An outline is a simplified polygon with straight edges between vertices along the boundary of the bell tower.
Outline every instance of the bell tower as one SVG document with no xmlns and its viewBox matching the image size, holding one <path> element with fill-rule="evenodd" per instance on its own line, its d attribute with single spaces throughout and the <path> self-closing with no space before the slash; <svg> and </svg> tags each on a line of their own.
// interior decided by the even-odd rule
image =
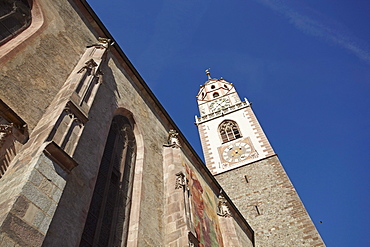
<svg viewBox="0 0 370 247">
<path fill-rule="evenodd" d="M 208 80 L 201 87 L 197 96 L 198 105 L 201 117 L 195 119 L 199 130 L 206 163 L 209 170 L 215 175 L 248 163 L 274 155 L 274 152 L 254 114 L 247 99 L 241 100 L 233 84 L 223 79 L 212 79 L 208 70 L 207 71 Z"/>
<path fill-rule="evenodd" d="M 207 80 L 200 88 L 197 96 L 197 100 L 200 113 L 200 117 L 195 117 L 202 145 L 206 165 L 249 223 L 255 232 L 256 246 L 262 247 L 271 246 L 325 246 L 320 236 L 278 158 L 270 144 L 247 99 L 241 100 L 233 84 L 222 78 L 216 79 L 211 77 L 209 70 L 206 70 Z"/>
</svg>

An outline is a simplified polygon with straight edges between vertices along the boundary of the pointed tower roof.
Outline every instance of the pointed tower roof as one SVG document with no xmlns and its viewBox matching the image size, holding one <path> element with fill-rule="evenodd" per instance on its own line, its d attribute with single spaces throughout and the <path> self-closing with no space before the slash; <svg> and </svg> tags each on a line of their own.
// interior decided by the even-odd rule
<svg viewBox="0 0 370 247">
<path fill-rule="evenodd" d="M 203 84 L 205 85 L 200 85 L 200 89 L 197 96 L 198 101 L 209 101 L 214 99 L 215 98 L 221 97 L 226 95 L 232 92 L 235 92 L 235 90 L 232 83 L 229 82 L 222 78 L 222 77 L 218 79 L 217 78 L 213 78 L 211 77 L 210 68 L 205 70 L 207 77 L 208 80 Z"/>
</svg>

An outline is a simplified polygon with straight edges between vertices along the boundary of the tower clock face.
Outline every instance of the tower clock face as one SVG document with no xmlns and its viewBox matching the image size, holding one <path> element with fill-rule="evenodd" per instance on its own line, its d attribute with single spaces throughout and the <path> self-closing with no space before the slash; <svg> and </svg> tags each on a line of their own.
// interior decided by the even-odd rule
<svg viewBox="0 0 370 247">
<path fill-rule="evenodd" d="M 224 160 L 230 163 L 233 163 L 242 161 L 248 158 L 252 150 L 251 146 L 248 143 L 244 142 L 239 142 L 230 145 L 225 148 L 222 153 L 222 156 Z"/>
<path fill-rule="evenodd" d="M 221 98 L 216 100 L 215 99 L 212 103 L 211 102 L 209 106 L 211 111 L 214 112 L 224 109 L 230 106 L 230 100 L 227 98 Z"/>
</svg>

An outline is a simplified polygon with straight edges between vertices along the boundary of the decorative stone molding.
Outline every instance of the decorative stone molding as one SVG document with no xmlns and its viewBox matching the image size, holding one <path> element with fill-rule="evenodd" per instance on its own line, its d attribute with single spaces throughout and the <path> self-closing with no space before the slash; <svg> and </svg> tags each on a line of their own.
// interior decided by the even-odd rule
<svg viewBox="0 0 370 247">
<path fill-rule="evenodd" d="M 65 109 L 68 113 L 69 114 L 73 115 L 74 120 L 75 119 L 78 119 L 79 122 L 83 124 L 86 124 L 88 120 L 88 118 L 82 110 L 71 101 L 69 101 L 66 105 Z"/>
<path fill-rule="evenodd" d="M 249 107 L 252 104 L 247 101 L 241 102 L 240 102 L 227 108 L 214 112 L 204 116 L 198 117 L 196 115 L 195 120 L 195 124 L 198 125 L 205 122 L 232 112 L 236 111 L 240 109 Z"/>
<path fill-rule="evenodd" d="M 217 213 L 219 216 L 226 217 L 231 217 L 230 209 L 229 208 L 227 204 L 227 201 L 222 194 L 221 192 L 220 195 L 218 197 Z"/>
</svg>

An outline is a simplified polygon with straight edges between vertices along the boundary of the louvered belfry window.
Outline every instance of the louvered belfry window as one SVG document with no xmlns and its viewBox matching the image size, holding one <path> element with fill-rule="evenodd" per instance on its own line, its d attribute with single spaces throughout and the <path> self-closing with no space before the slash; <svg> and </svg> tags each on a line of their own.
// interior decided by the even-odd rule
<svg viewBox="0 0 370 247">
<path fill-rule="evenodd" d="M 132 126 L 127 118 L 123 116 L 116 116 L 113 119 L 107 140 L 99 171 L 84 230 L 81 240 L 80 246 L 125 246 L 127 239 L 129 214 L 130 210 L 135 160 L 136 156 L 136 145 Z"/>
<path fill-rule="evenodd" d="M 223 143 L 225 143 L 242 137 L 238 126 L 236 122 L 230 120 L 226 120 L 222 122 L 219 127 L 219 131 L 222 142 Z"/>
<path fill-rule="evenodd" d="M 4 43 L 12 38 L 21 32 L 25 29 L 30 25 L 32 20 L 31 11 L 32 5 L 32 1 L 22 0 L 1 0 L 0 3 L 0 45 Z"/>
</svg>

